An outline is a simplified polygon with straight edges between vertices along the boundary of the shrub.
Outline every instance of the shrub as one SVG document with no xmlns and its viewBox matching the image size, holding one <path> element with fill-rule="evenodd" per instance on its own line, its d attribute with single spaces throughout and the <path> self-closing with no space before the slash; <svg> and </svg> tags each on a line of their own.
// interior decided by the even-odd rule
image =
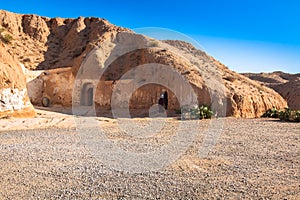
<svg viewBox="0 0 300 200">
<path fill-rule="evenodd" d="M 300 110 L 296 111 L 289 108 L 284 108 L 286 109 L 279 111 L 275 109 L 277 108 L 273 108 L 268 110 L 261 116 L 263 117 L 278 118 L 282 121 L 289 121 L 296 122 L 300 122 Z"/>
<path fill-rule="evenodd" d="M 151 41 L 147 44 L 151 47 L 159 47 L 159 42 L 154 40 L 155 41 Z"/>
<path fill-rule="evenodd" d="M 212 117 L 214 113 L 211 109 L 210 107 L 202 105 L 202 106 L 199 107 L 200 114 L 199 118 L 200 116 L 200 119 L 208 119 Z"/>
<path fill-rule="evenodd" d="M 286 121 L 299 122 L 300 122 L 300 110 L 297 111 L 289 109 L 290 108 L 286 108 L 284 112 L 283 110 L 280 114 L 280 120 Z"/>
<path fill-rule="evenodd" d="M 289 121 L 289 120 L 291 113 L 291 109 L 289 108 L 285 108 L 285 110 L 284 111 L 280 111 L 279 115 L 279 119 L 283 121 Z"/>
<path fill-rule="evenodd" d="M 278 118 L 280 113 L 274 106 L 272 109 L 268 109 L 261 117 L 272 118 Z"/>
<path fill-rule="evenodd" d="M 1 36 L 1 39 L 4 43 L 9 44 L 10 44 L 13 39 L 13 37 L 11 35 L 7 34 L 3 35 L 5 36 Z"/>
<path fill-rule="evenodd" d="M 295 117 L 296 115 L 295 120 L 298 122 L 300 122 L 300 110 L 298 110 L 297 112 L 296 110 Z"/>
<path fill-rule="evenodd" d="M 181 111 L 182 119 L 207 119 L 211 118 L 214 114 L 214 113 L 209 106 L 201 105 L 202 106 L 195 105 L 191 105 L 193 106 L 185 106 L 181 108 Z M 177 109 L 177 113 L 179 113 L 178 111 Z"/>
</svg>

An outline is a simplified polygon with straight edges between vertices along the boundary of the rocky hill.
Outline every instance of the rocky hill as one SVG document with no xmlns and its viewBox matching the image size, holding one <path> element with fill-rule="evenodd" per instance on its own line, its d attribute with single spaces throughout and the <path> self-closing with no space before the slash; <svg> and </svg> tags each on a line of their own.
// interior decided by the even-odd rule
<svg viewBox="0 0 300 200">
<path fill-rule="evenodd" d="M 264 85 L 273 89 L 280 94 L 283 98 L 287 100 L 288 104 L 289 107 L 293 109 L 300 110 L 300 74 L 292 74 L 286 73 L 279 71 L 274 71 L 276 72 L 268 73 L 245 73 L 243 74 L 251 79 L 259 82 Z"/>
<path fill-rule="evenodd" d="M 24 75 L 21 67 L 17 61 L 7 52 L 6 45 L 0 43 L 0 119 L 4 117 L 12 116 L 17 117 L 27 117 L 34 116 L 35 113 L 27 95 L 26 83 Z"/>
<path fill-rule="evenodd" d="M 46 106 L 59 105 L 70 107 L 74 104 L 95 105 L 96 109 L 111 109 L 112 96 L 118 84 L 128 86 L 128 80 L 119 80 L 128 72 L 135 70 L 137 66 L 154 63 L 168 66 L 183 77 L 192 87 L 197 97 L 198 103 L 212 105 L 219 111 L 219 116 L 251 117 L 258 117 L 266 110 L 272 107 L 282 108 L 287 106 L 286 101 L 275 91 L 229 69 L 204 52 L 196 49 L 188 43 L 180 41 L 160 41 L 137 34 L 128 29 L 115 26 L 111 24 L 106 20 L 97 18 L 84 18 L 80 17 L 75 19 L 50 18 L 33 15 L 26 15 L 16 14 L 5 11 L 0 11 L 1 44 L 0 50 L 11 57 L 11 61 L 0 60 L 2 65 L 8 64 L 12 70 L 19 71 L 20 80 L 12 76 L 8 77 L 0 74 L 1 83 L 14 82 L 24 86 L 21 66 L 25 67 L 24 71 L 27 78 L 27 87 L 30 100 L 34 105 L 39 105 L 46 101 Z M 149 109 L 153 104 L 157 103 L 157 99 L 161 90 L 168 90 L 170 94 L 169 109 L 180 109 L 180 99 L 172 89 L 158 84 L 148 84 L 141 87 L 132 93 L 129 101 L 130 109 Z M 2 108 L 9 103 L 0 96 Z M 147 74 L 143 74 L 146 78 L 151 78 L 152 71 Z M 174 89 L 180 88 L 181 84 L 174 83 Z M 9 84 L 4 87 L 12 89 L 16 86 Z M 84 74 L 81 78 L 79 83 L 77 78 Z M 103 75 L 99 83 L 99 74 Z M 3 87 L 0 91 L 3 95 Z M 17 110 L 11 107 L 11 111 Z M 24 99 L 28 98 L 25 94 Z"/>
<path fill-rule="evenodd" d="M 249 79 L 245 76 L 232 71 L 224 65 L 202 51 L 197 49 L 190 44 L 182 41 L 176 41 L 168 40 L 164 41 L 189 54 L 201 60 L 193 64 L 198 65 L 202 72 L 206 70 L 208 72 L 207 76 L 215 77 L 211 73 L 215 67 L 221 75 L 222 79 L 222 84 L 225 84 L 227 97 L 230 97 L 227 102 L 229 104 L 228 109 L 232 108 L 232 116 L 252 117 L 256 117 L 260 116 L 261 111 L 266 107 L 272 106 L 272 104 L 276 107 L 281 107 L 286 104 L 282 101 L 282 99 L 274 90 L 267 88 L 258 81 L 253 81 L 251 78 Z M 274 105 L 278 103 L 278 105 Z"/>
<path fill-rule="evenodd" d="M 14 56 L 29 69 L 50 69 L 68 67 L 77 66 L 81 64 L 84 55 L 101 42 L 106 35 L 111 32 L 130 31 L 130 30 L 115 26 L 111 24 L 106 20 L 98 18 L 86 18 L 80 17 L 76 19 L 50 18 L 33 15 L 22 15 L 0 10 L 0 24 L 2 28 L 12 35 L 13 39 L 8 49 L 9 53 Z"/>
</svg>

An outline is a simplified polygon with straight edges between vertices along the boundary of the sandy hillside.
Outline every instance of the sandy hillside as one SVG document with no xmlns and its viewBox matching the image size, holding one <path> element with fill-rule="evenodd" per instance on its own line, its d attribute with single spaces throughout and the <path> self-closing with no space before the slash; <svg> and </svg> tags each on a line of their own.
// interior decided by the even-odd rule
<svg viewBox="0 0 300 200">
<path fill-rule="evenodd" d="M 195 92 L 197 103 L 213 105 L 218 112 L 220 116 L 230 116 L 251 118 L 260 116 L 268 109 L 273 107 L 282 108 L 287 106 L 286 101 L 273 90 L 230 70 L 225 66 L 204 52 L 196 49 L 190 44 L 180 41 L 159 41 L 142 35 L 136 34 L 131 30 L 113 25 L 103 18 L 81 17 L 69 19 L 59 18 L 50 18 L 34 15 L 17 14 L 1 10 L 0 15 L 1 41 L 0 50 L 9 54 L 14 59 L 9 63 L 0 60 L 0 64 L 7 64 L 12 68 L 20 72 L 20 66 L 24 66 L 28 70 L 42 70 L 40 74 L 31 79 L 27 83 L 27 94 L 24 93 L 25 100 L 29 98 L 34 105 L 40 106 L 46 101 L 46 105 L 71 107 L 74 101 L 81 105 L 85 102 L 81 96 L 72 101 L 72 95 L 76 92 L 80 94 L 86 92 L 84 88 L 88 86 L 87 90 L 93 90 L 92 104 L 109 109 L 111 108 L 110 102 L 112 89 L 128 71 L 145 64 L 154 63 L 168 66 L 187 81 Z M 130 107 L 148 109 L 153 103 L 157 101 L 156 97 L 163 88 L 153 84 L 146 88 L 142 88 L 135 93 L 131 99 Z M 95 67 L 87 73 L 87 76 L 83 76 L 80 84 L 76 85 L 77 75 L 86 71 L 81 68 L 85 63 L 96 63 Z M 179 109 L 178 96 L 172 95 L 175 91 L 170 91 L 170 105 L 174 109 Z M 1 97 L 0 108 L 6 105 L 12 113 L 18 111 L 11 106 L 12 102 L 6 102 Z M 104 77 L 100 79 L 105 82 L 104 86 L 94 82 L 100 78 L 95 76 L 105 69 Z M 7 42 L 3 39 L 7 34 L 12 38 Z M 145 98 L 148 93 L 152 94 Z M 15 80 L 8 80 L 14 83 Z M 29 72 L 29 77 L 33 77 Z M 148 78 L 153 76 L 148 74 Z"/>
<path fill-rule="evenodd" d="M 288 104 L 289 107 L 293 109 L 300 110 L 300 74 L 291 74 L 278 71 L 279 72 L 267 73 L 248 73 L 242 74 L 253 80 L 259 81 L 262 84 L 273 89 L 280 94 L 283 98 L 287 100 Z"/>
</svg>

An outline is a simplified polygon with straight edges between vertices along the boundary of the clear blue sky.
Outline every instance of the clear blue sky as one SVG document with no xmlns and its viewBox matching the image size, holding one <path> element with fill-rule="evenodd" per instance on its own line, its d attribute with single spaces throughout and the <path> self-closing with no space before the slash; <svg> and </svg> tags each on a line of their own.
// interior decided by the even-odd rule
<svg viewBox="0 0 300 200">
<path fill-rule="evenodd" d="M 0 9 L 6 10 L 19 13 L 34 14 L 51 17 L 69 17 L 76 18 L 79 16 L 91 16 L 104 18 L 117 25 L 130 28 L 154 27 L 167 28 L 183 33 L 197 40 L 204 49 L 207 52 L 234 70 L 240 72 L 245 72 L 250 71 L 255 72 L 281 70 L 293 73 L 300 73 L 300 1 L 294 0 L 211 0 L 202 0 L 194 1 L 188 0 L 180 1 L 176 0 L 168 1 L 164 0 L 140 1 L 126 1 L 122 0 L 106 1 L 80 1 L 76 0 L 70 1 L 58 0 L 30 0 L 26 1 L 16 0 L 11 1 L 3 0 L 0 3 Z"/>
</svg>

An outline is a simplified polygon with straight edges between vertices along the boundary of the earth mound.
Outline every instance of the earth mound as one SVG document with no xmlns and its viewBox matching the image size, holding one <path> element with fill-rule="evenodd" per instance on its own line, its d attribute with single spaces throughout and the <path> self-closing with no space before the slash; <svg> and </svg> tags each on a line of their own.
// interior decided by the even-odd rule
<svg viewBox="0 0 300 200">
<path fill-rule="evenodd" d="M 300 74 L 291 74 L 278 71 L 274 71 L 276 72 L 268 73 L 248 73 L 242 74 L 252 79 L 258 81 L 262 84 L 273 89 L 281 95 L 288 103 L 288 105 L 291 109 L 300 110 Z"/>
</svg>

